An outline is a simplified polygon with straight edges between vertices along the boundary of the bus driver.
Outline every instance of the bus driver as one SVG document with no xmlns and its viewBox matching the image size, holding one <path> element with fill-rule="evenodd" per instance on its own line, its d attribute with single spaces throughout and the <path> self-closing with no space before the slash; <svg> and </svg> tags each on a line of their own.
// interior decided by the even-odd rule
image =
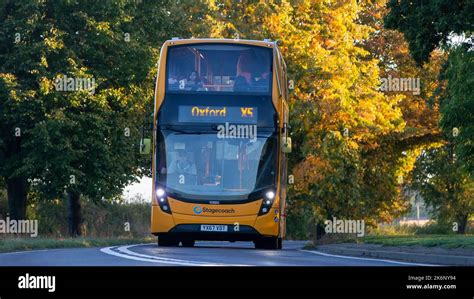
<svg viewBox="0 0 474 299">
<path fill-rule="evenodd" d="M 177 155 L 177 159 L 171 162 L 168 172 L 170 174 L 185 174 L 196 175 L 196 167 L 195 163 L 188 159 L 186 151 L 182 150 L 179 150 Z"/>
</svg>

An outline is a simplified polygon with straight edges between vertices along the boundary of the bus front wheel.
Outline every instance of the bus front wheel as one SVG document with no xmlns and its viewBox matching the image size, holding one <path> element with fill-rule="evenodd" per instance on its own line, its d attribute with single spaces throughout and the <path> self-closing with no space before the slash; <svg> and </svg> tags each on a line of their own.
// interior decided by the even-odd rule
<svg viewBox="0 0 474 299">
<path fill-rule="evenodd" d="M 163 247 L 172 247 L 177 246 L 179 245 L 179 241 L 175 239 L 165 235 L 160 235 L 158 238 L 158 246 Z"/>
<path fill-rule="evenodd" d="M 182 240 L 181 243 L 183 247 L 194 247 L 195 244 L 195 240 Z"/>
<path fill-rule="evenodd" d="M 258 240 L 254 241 L 255 247 L 257 249 L 268 249 L 272 250 L 281 249 L 282 247 L 282 240 L 281 238 L 273 237 L 263 237 Z"/>
</svg>

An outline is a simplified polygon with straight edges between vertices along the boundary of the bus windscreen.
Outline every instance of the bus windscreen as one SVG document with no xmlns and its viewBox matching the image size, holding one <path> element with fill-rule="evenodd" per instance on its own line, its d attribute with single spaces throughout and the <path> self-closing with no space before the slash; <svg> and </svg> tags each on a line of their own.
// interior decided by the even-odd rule
<svg viewBox="0 0 474 299">
<path fill-rule="evenodd" d="M 238 197 L 245 198 L 253 192 L 273 186 L 275 182 L 276 171 L 275 167 L 276 139 L 274 134 L 261 132 L 253 140 L 240 138 L 236 139 L 224 139 L 213 133 L 187 133 L 162 130 L 158 136 L 159 142 L 157 153 L 157 169 L 158 183 L 177 195 L 184 196 L 188 199 L 211 199 L 215 197 L 222 201 Z"/>
<path fill-rule="evenodd" d="M 271 49 L 261 47 L 241 45 L 211 44 L 195 44 L 197 45 L 178 46 L 170 47 L 168 54 L 167 71 L 167 92 L 226 92 L 266 94 L 270 93 L 271 89 L 272 67 L 272 54 Z"/>
</svg>

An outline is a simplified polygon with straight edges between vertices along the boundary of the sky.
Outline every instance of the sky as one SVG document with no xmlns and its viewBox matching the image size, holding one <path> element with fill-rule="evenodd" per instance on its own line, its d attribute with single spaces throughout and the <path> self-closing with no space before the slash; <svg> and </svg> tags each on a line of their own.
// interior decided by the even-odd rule
<svg viewBox="0 0 474 299">
<path fill-rule="evenodd" d="M 152 188 L 152 178 L 146 177 L 142 177 L 139 181 L 139 182 L 129 185 L 125 188 L 123 194 L 124 198 L 128 199 L 132 199 L 134 197 L 138 194 L 148 202 L 151 202 Z"/>
</svg>

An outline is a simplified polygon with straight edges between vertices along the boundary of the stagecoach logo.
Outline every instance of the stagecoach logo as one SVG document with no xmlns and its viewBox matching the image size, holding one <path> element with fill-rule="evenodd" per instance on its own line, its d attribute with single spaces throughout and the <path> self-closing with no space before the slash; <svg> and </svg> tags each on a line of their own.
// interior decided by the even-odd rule
<svg viewBox="0 0 474 299">
<path fill-rule="evenodd" d="M 195 214 L 201 214 L 202 212 L 202 207 L 200 206 L 195 206 L 193 209 Z"/>
<path fill-rule="evenodd" d="M 235 210 L 232 208 L 228 209 L 222 208 L 214 208 L 216 209 L 210 208 L 205 208 L 207 207 L 203 208 L 203 212 L 212 214 L 217 213 L 224 213 L 229 214 L 235 213 Z"/>
<path fill-rule="evenodd" d="M 206 207 L 202 208 L 201 206 L 197 205 L 195 206 L 194 206 L 193 210 L 195 214 L 208 213 L 212 214 L 217 213 L 223 213 L 230 214 L 235 213 L 235 210 L 232 208 L 228 209 L 220 208 L 208 208 Z"/>
</svg>

